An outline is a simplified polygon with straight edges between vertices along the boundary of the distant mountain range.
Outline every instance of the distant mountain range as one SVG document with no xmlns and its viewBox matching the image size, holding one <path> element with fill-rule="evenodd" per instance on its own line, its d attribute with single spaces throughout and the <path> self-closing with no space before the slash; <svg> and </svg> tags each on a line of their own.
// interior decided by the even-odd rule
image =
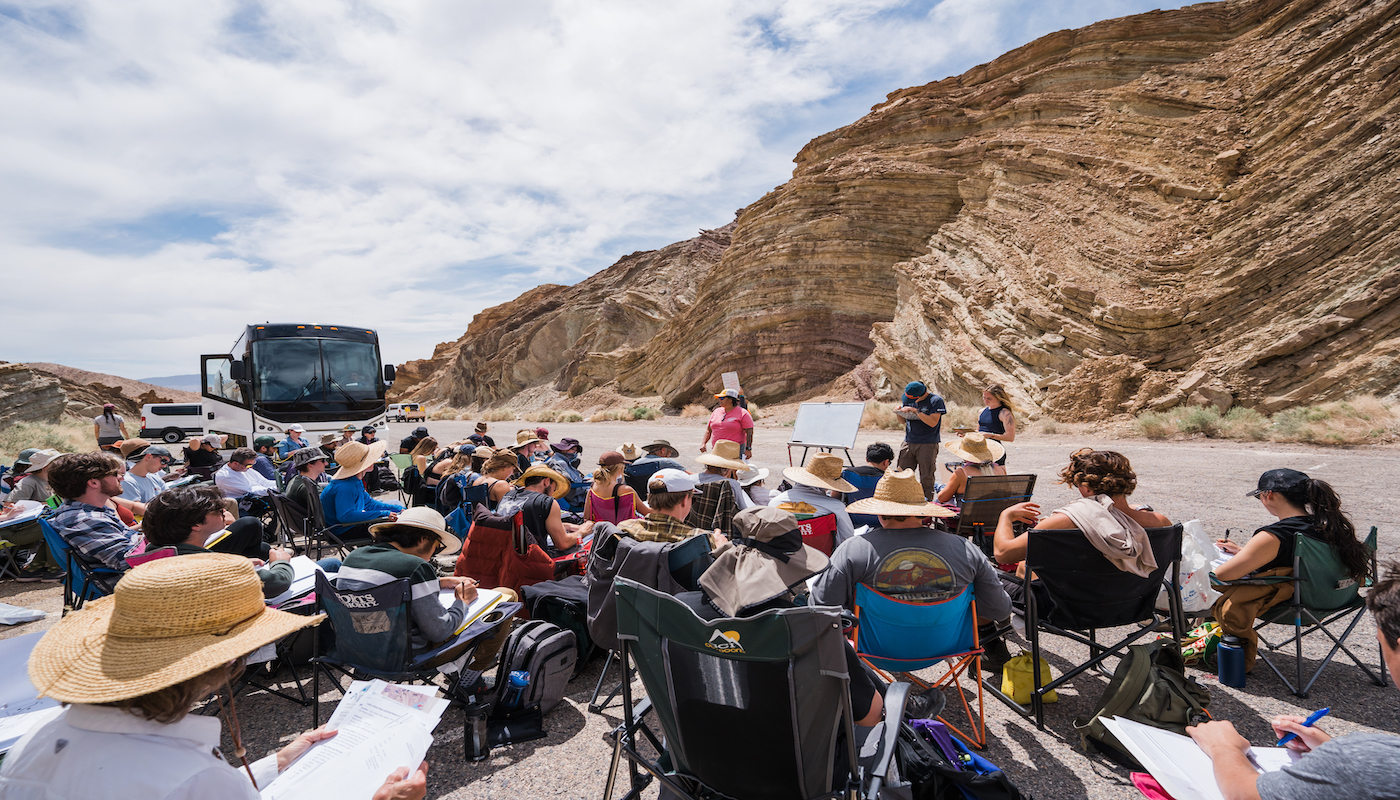
<svg viewBox="0 0 1400 800">
<path fill-rule="evenodd" d="M 172 389 L 198 393 L 200 389 L 200 374 L 187 374 L 159 377 L 140 378 L 141 382 Z"/>
</svg>

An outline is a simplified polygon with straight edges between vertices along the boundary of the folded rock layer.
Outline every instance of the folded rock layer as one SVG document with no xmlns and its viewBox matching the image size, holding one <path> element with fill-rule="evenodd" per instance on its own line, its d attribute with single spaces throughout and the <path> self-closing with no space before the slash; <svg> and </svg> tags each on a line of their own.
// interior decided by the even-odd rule
<svg viewBox="0 0 1400 800">
<path fill-rule="evenodd" d="M 623 392 L 660 395 L 677 406 L 718 387 L 721 371 L 738 370 L 750 395 L 765 402 L 822 386 L 864 364 L 861 385 L 898 386 L 916 376 L 930 381 L 951 401 L 978 405 L 984 384 L 1005 382 L 1020 405 L 1064 419 L 1093 419 L 1182 403 L 1242 404 L 1268 411 L 1366 392 L 1395 397 L 1400 390 L 1400 214 L 1400 148 L 1396 133 L 1400 56 L 1396 2 L 1248 0 L 1144 14 L 1051 34 L 959 76 L 893 93 L 860 121 L 811 141 L 797 156 L 793 178 L 741 212 L 731 227 L 650 254 L 635 254 L 573 288 L 544 287 L 518 315 L 493 308 L 477 318 L 462 340 L 435 355 L 429 392 L 455 402 L 490 403 L 544 381 L 575 394 L 615 379 Z M 659 304 L 650 271 L 692 282 Z M 686 268 L 674 268 L 678 248 L 702 248 Z M 560 295 L 597 297 L 606 285 L 607 301 L 559 302 Z"/>
</svg>

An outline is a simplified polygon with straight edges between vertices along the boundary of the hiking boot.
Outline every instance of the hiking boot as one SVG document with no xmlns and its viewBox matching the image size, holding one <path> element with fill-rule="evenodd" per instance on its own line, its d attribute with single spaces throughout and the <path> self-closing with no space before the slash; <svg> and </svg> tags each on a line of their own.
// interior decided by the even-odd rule
<svg viewBox="0 0 1400 800">
<path fill-rule="evenodd" d="M 21 570 L 16 581 L 22 583 L 45 582 L 54 582 L 63 580 L 66 576 L 65 571 L 54 569 L 48 570 Z"/>
<path fill-rule="evenodd" d="M 1005 636 L 1008 631 L 996 632 L 992 628 L 986 631 L 979 629 L 980 642 L 984 651 L 981 660 L 981 666 L 984 671 L 999 674 L 1007 662 L 1013 657 L 1005 641 Z"/>
</svg>

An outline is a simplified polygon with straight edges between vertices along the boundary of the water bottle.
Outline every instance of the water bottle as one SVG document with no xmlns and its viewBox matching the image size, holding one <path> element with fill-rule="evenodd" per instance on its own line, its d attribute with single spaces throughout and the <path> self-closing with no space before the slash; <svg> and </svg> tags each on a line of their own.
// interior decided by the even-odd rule
<svg viewBox="0 0 1400 800">
<path fill-rule="evenodd" d="M 1245 655 L 1239 638 L 1233 635 L 1225 635 L 1216 647 L 1217 669 L 1218 677 L 1221 684 L 1236 688 L 1244 688 L 1246 681 Z"/>
<path fill-rule="evenodd" d="M 479 762 L 488 758 L 490 754 L 490 746 L 488 724 L 488 716 L 492 705 L 484 700 L 467 704 L 465 711 L 465 735 L 466 757 L 473 762 Z"/>
<path fill-rule="evenodd" d="M 514 671 L 509 674 L 509 683 L 502 700 L 503 707 L 507 710 L 514 710 L 520 706 L 526 688 L 529 684 L 530 676 L 528 671 Z"/>
</svg>

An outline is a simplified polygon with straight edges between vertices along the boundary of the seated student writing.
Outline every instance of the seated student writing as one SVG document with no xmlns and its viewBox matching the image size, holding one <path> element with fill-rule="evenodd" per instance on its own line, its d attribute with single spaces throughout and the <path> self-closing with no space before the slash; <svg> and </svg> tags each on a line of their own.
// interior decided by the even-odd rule
<svg viewBox="0 0 1400 800">
<path fill-rule="evenodd" d="M 1282 770 L 1260 774 L 1246 755 L 1250 746 L 1229 721 L 1218 720 L 1185 729 L 1212 761 L 1216 782 L 1226 800 L 1353 800 L 1396 797 L 1400 781 L 1400 736 L 1362 733 L 1333 738 L 1318 727 L 1303 727 L 1303 717 L 1282 714 L 1271 721 L 1275 736 L 1297 735 L 1287 746 L 1307 754 Z M 1375 621 L 1383 658 L 1392 678 L 1400 688 L 1400 561 L 1387 564 L 1385 580 L 1379 580 L 1366 596 L 1366 604 Z"/>
<path fill-rule="evenodd" d="M 1356 581 L 1363 582 L 1370 568 L 1370 555 L 1363 543 L 1356 538 L 1354 525 L 1341 510 L 1339 497 L 1329 484 L 1292 469 L 1275 469 L 1264 473 L 1259 479 L 1257 489 L 1246 496 L 1257 497 L 1267 512 L 1278 519 L 1275 523 L 1259 528 L 1244 546 L 1223 540 L 1218 542 L 1220 550 L 1232 557 L 1213 571 L 1221 581 L 1232 581 L 1251 575 L 1260 578 L 1292 575 L 1296 535 L 1301 534 L 1328 544 Z M 1243 648 L 1247 673 L 1253 669 L 1257 656 L 1258 636 L 1254 629 L 1254 620 L 1270 608 L 1292 597 L 1293 585 L 1287 582 L 1268 585 L 1240 585 L 1224 587 L 1211 612 L 1225 633 L 1237 636 Z"/>
</svg>

